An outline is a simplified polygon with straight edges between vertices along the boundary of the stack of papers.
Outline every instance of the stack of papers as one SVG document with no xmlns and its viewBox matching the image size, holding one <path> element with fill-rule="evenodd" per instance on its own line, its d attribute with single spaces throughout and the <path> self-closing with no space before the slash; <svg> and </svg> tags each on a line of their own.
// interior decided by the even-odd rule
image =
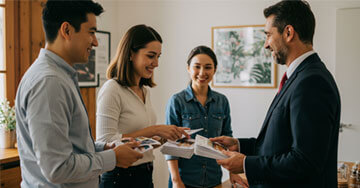
<svg viewBox="0 0 360 188">
<path fill-rule="evenodd" d="M 214 142 L 212 142 L 207 138 L 200 135 L 196 135 L 194 153 L 197 155 L 209 158 L 218 159 L 225 159 L 229 157 L 222 153 L 222 151 L 226 151 L 227 150 L 225 147 L 218 143 Z"/>
<path fill-rule="evenodd" d="M 195 140 L 193 139 L 182 138 L 182 139 L 175 141 L 169 141 L 165 143 L 162 147 L 160 151 L 164 154 L 190 159 L 194 153 L 197 155 L 209 158 L 218 159 L 225 159 L 229 157 L 225 155 L 221 152 L 227 150 L 224 146 L 220 145 L 221 144 L 211 142 L 209 139 L 200 135 L 196 135 Z M 189 135 L 190 135 L 202 130 L 202 128 L 200 129 L 190 130 L 186 130 Z"/>
<path fill-rule="evenodd" d="M 189 159 L 191 158 L 194 152 L 194 146 L 195 140 L 193 139 L 188 139 L 184 138 L 179 140 L 178 139 L 175 143 L 174 141 L 169 142 L 169 141 L 164 144 L 160 150 L 163 154 L 165 154 L 180 157 L 184 158 Z"/>
<path fill-rule="evenodd" d="M 160 151 L 164 154 L 180 157 L 184 158 L 189 159 L 191 158 L 194 152 L 194 146 L 195 140 L 193 139 L 188 139 L 183 135 L 184 136 L 180 139 L 175 141 L 168 140 L 162 147 Z M 192 135 L 204 129 L 202 128 L 199 129 L 188 130 L 184 130 L 187 134 Z"/>
</svg>

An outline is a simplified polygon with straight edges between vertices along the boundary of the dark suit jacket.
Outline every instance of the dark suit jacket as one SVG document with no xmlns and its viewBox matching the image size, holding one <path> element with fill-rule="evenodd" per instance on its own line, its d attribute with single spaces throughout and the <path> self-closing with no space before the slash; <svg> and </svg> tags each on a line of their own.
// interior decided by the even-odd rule
<svg viewBox="0 0 360 188">
<path fill-rule="evenodd" d="M 287 81 L 280 92 L 275 98 L 272 103 L 267 114 L 261 130 L 257 138 L 243 139 L 239 139 L 240 143 L 240 152 L 247 155 L 245 162 L 245 169 L 247 178 L 251 187 L 259 188 L 276 187 L 287 187 L 291 188 L 296 187 L 307 188 L 311 187 L 322 188 L 337 188 L 337 162 L 338 140 L 340 117 L 340 96 L 334 79 L 317 54 L 312 54 L 301 63 Z"/>
</svg>

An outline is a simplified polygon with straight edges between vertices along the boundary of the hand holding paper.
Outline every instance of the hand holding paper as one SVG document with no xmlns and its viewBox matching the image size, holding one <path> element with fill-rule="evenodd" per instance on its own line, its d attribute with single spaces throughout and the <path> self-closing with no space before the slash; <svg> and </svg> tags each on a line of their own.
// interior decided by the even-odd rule
<svg viewBox="0 0 360 188">
<path fill-rule="evenodd" d="M 143 154 L 142 154 L 138 152 L 133 149 L 131 149 L 139 146 L 139 143 L 137 142 L 129 142 L 124 144 L 118 145 L 113 149 L 115 153 L 116 157 L 116 166 L 124 168 L 128 168 L 132 164 L 143 157 Z"/>
<path fill-rule="evenodd" d="M 229 170 L 229 172 L 237 174 L 239 173 L 243 173 L 244 172 L 243 165 L 244 160 L 246 156 L 244 154 L 236 152 L 228 151 L 223 151 L 223 155 L 224 154 L 230 158 L 219 160 L 217 160 L 217 163 L 223 167 Z"/>
<path fill-rule="evenodd" d="M 231 151 L 238 151 L 238 147 L 239 148 L 237 139 L 231 137 L 225 136 L 219 136 L 221 137 L 210 138 L 209 140 L 213 142 L 217 142 L 223 145 L 229 149 Z"/>
</svg>

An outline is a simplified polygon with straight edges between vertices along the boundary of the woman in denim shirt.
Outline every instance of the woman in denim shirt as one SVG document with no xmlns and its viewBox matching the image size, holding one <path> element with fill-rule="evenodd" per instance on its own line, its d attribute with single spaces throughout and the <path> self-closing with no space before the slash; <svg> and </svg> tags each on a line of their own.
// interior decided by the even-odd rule
<svg viewBox="0 0 360 188">
<path fill-rule="evenodd" d="M 205 46 L 198 46 L 190 52 L 187 62 L 187 68 L 191 81 L 187 88 L 171 97 L 167 105 L 166 114 L 166 124 L 175 125 L 182 127 L 186 127 L 193 129 L 204 128 L 199 134 L 208 138 L 224 135 L 228 136 L 232 136 L 230 112 L 229 102 L 224 95 L 212 90 L 208 85 L 212 79 L 217 67 L 217 60 L 213 51 L 209 48 Z M 188 188 L 195 187 L 213 187 L 221 184 L 222 171 L 216 160 L 193 155 L 191 159 L 186 159 L 167 155 L 166 158 L 168 163 L 171 176 L 169 180 L 169 188 L 173 187 L 180 188 L 184 187 Z"/>
</svg>

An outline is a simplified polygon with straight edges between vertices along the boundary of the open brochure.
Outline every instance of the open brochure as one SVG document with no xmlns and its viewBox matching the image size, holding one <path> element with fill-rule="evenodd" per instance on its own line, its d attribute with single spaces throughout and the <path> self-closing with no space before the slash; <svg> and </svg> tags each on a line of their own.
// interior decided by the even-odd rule
<svg viewBox="0 0 360 188">
<path fill-rule="evenodd" d="M 134 139 L 139 142 L 140 142 L 140 146 L 136 148 L 135 147 L 135 151 L 137 151 L 141 153 L 144 153 L 153 149 L 154 147 L 159 146 L 162 144 L 158 141 L 154 139 L 145 137 L 138 137 Z M 123 144 L 130 141 L 131 140 L 125 139 L 120 140 L 122 141 L 115 141 L 116 146 Z"/>
<path fill-rule="evenodd" d="M 194 152 L 194 145 L 195 141 L 194 139 L 190 139 L 184 138 L 176 141 L 167 142 L 162 146 L 160 150 L 163 154 L 167 154 L 170 155 L 184 158 L 189 159 L 191 158 Z"/>
<path fill-rule="evenodd" d="M 214 142 L 212 142 L 207 138 L 200 135 L 196 135 L 194 153 L 197 155 L 209 158 L 218 159 L 225 159 L 229 157 L 222 153 L 222 151 L 226 151 L 227 150 L 226 147 L 225 147 L 218 143 Z"/>
<path fill-rule="evenodd" d="M 162 147 L 160 151 L 164 154 L 190 159 L 194 153 L 197 155 L 209 158 L 218 159 L 223 159 L 228 158 L 227 156 L 222 153 L 222 151 L 227 150 L 224 146 L 220 145 L 221 144 L 211 142 L 209 139 L 200 135 L 196 135 L 195 140 L 193 139 L 182 138 L 182 139 L 175 141 L 169 141 L 165 143 Z"/>
</svg>

